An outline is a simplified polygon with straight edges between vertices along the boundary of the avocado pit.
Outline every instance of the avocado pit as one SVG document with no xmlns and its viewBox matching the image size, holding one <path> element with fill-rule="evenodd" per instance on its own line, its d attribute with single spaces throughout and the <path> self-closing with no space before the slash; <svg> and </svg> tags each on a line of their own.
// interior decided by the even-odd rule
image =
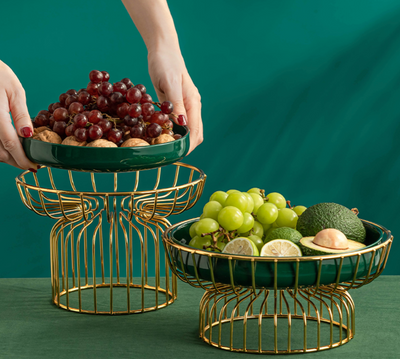
<svg viewBox="0 0 400 359">
<path fill-rule="evenodd" d="M 315 236 L 312 242 L 315 244 L 325 248 L 341 250 L 345 250 L 349 248 L 348 238 L 340 231 L 336 229 L 332 228 L 328 228 L 318 232 Z"/>
</svg>

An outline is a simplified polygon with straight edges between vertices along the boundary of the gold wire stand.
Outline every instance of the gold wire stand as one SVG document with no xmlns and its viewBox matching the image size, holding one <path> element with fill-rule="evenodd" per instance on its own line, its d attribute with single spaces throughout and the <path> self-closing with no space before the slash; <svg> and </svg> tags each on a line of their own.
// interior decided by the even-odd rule
<svg viewBox="0 0 400 359">
<path fill-rule="evenodd" d="M 348 290 L 358 288 L 371 282 L 381 274 L 386 265 L 393 239 L 391 232 L 378 225 L 386 237 L 381 244 L 360 251 L 334 255 L 299 257 L 291 259 L 268 257 L 252 257 L 203 251 L 183 245 L 173 239 L 172 233 L 179 226 L 184 226 L 189 220 L 168 228 L 163 234 L 163 242 L 172 271 L 181 280 L 196 288 L 201 288 L 206 291 L 200 302 L 199 325 L 199 336 L 208 344 L 224 350 L 238 352 L 272 354 L 285 354 L 315 352 L 338 347 L 350 341 L 355 335 L 355 306 Z M 292 275 L 290 287 L 282 287 L 280 275 L 287 273 L 287 268 L 291 268 Z M 270 284 L 266 287 L 256 285 L 260 275 L 270 280 Z M 311 285 L 300 284 L 303 279 L 310 276 L 316 281 Z M 248 286 L 236 284 L 247 277 Z M 314 268 L 312 273 L 305 272 L 304 268 L 310 268 L 309 263 Z M 258 266 L 266 269 L 263 273 L 257 272 Z M 226 283 L 217 282 L 222 274 Z M 342 274 L 351 279 L 342 281 Z"/>
<path fill-rule="evenodd" d="M 107 174 L 66 171 L 53 172 L 51 168 L 41 168 L 37 174 L 26 171 L 15 180 L 23 203 L 36 214 L 58 220 L 50 232 L 50 245 L 52 300 L 58 307 L 75 312 L 97 314 L 132 314 L 156 310 L 167 306 L 174 302 L 177 297 L 177 285 L 176 276 L 170 272 L 167 259 L 160 242 L 161 233 L 171 224 L 166 217 L 179 214 L 191 208 L 201 196 L 206 176 L 201 170 L 183 163 L 176 163 L 165 168 L 160 167 L 154 170 Z M 113 191 L 100 191 L 107 180 Z M 165 276 L 161 276 L 161 268 L 165 269 Z M 140 189 L 144 181 L 145 190 Z M 60 188 L 71 187 L 69 191 Z M 168 184 L 163 188 L 159 187 Z"/>
</svg>

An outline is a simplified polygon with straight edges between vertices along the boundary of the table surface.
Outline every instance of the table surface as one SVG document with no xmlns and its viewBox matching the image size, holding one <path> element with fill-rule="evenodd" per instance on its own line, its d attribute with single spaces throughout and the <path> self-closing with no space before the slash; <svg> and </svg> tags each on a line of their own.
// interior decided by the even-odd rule
<svg viewBox="0 0 400 359">
<path fill-rule="evenodd" d="M 0 358 L 182 358 L 244 358 L 255 354 L 229 352 L 206 345 L 198 336 L 198 305 L 204 290 L 194 288 L 181 282 L 178 283 L 178 300 L 166 308 L 143 314 L 112 316 L 80 314 L 68 312 L 51 304 L 51 288 L 49 279 L 0 279 Z M 356 304 L 356 333 L 354 339 L 342 346 L 331 350 L 307 354 L 312 358 L 347 358 L 351 357 L 374 358 L 400 358 L 400 276 L 381 276 L 370 284 L 350 292 Z"/>
</svg>

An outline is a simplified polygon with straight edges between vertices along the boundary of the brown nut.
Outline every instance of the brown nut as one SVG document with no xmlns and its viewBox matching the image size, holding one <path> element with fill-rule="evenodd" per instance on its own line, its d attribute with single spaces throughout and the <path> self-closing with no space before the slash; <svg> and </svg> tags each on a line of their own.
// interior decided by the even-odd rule
<svg viewBox="0 0 400 359">
<path fill-rule="evenodd" d="M 64 139 L 61 144 L 65 145 L 78 146 L 86 146 L 87 142 L 86 141 L 82 142 L 78 141 L 75 136 L 69 136 Z"/>
<path fill-rule="evenodd" d="M 136 138 L 131 138 L 122 143 L 120 147 L 132 147 L 145 146 L 149 146 L 149 143 L 142 139 Z"/>
<path fill-rule="evenodd" d="M 92 142 L 88 143 L 86 147 L 118 147 L 114 142 L 103 139 L 99 139 Z"/>
<path fill-rule="evenodd" d="M 168 134 L 162 134 L 152 140 L 152 144 L 160 144 L 175 141 L 175 139 L 171 136 Z"/>
<path fill-rule="evenodd" d="M 40 126 L 42 127 L 34 128 L 33 135 L 36 135 L 46 130 L 50 130 L 49 127 L 45 126 Z"/>
<path fill-rule="evenodd" d="M 44 130 L 38 134 L 39 139 L 44 142 L 54 143 L 57 144 L 61 144 L 62 140 L 60 136 L 56 133 L 50 130 Z"/>
</svg>

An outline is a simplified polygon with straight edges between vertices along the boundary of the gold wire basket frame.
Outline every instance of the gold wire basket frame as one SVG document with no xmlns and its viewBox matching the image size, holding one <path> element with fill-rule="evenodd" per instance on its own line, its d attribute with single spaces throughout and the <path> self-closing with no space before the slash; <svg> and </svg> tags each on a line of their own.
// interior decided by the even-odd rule
<svg viewBox="0 0 400 359">
<path fill-rule="evenodd" d="M 381 274 L 386 265 L 393 239 L 391 233 L 383 227 L 377 225 L 388 238 L 380 244 L 360 251 L 343 254 L 287 258 L 253 257 L 207 252 L 185 246 L 173 240 L 173 232 L 177 226 L 182 226 L 183 222 L 168 228 L 163 234 L 163 241 L 170 267 L 178 278 L 196 288 L 201 288 L 206 291 L 200 302 L 199 323 L 199 336 L 208 344 L 221 349 L 237 352 L 272 354 L 288 354 L 314 352 L 338 347 L 350 341 L 355 335 L 355 304 L 347 290 L 358 288 L 371 282 Z M 256 286 L 256 263 L 271 263 L 273 270 L 272 286 L 267 288 Z M 318 266 L 315 285 L 303 287 L 299 285 L 301 270 L 301 262 L 316 262 Z M 292 287 L 282 288 L 278 286 L 279 266 L 283 262 L 292 262 L 295 269 L 293 275 L 294 283 Z M 240 261 L 250 262 L 250 286 L 242 286 L 235 283 L 235 274 L 234 269 Z M 333 260 L 338 261 L 335 279 L 331 284 L 321 285 L 324 265 Z M 228 275 L 230 284 L 215 281 L 217 267 L 215 260 L 219 258 L 228 262 Z M 340 282 L 344 262 L 351 257 L 356 258 L 353 277 L 350 281 Z M 359 278 L 357 274 L 363 256 L 370 256 L 366 274 Z M 211 280 L 202 279 L 200 270 L 208 270 Z M 187 272 L 188 265 L 192 266 L 192 273 Z"/>
<path fill-rule="evenodd" d="M 160 237 L 164 230 L 171 225 L 166 217 L 183 213 L 194 205 L 202 194 L 206 176 L 201 170 L 183 163 L 176 163 L 168 167 L 175 167 L 171 187 L 159 188 L 163 171 L 162 167 L 149 171 L 154 174 L 154 187 L 149 190 L 138 190 L 142 171 L 128 173 L 133 184 L 132 190 L 118 192 L 118 179 L 122 174 L 113 173 L 113 191 L 103 192 L 97 190 L 96 173 L 86 173 L 90 177 L 91 191 L 81 191 L 77 189 L 76 181 L 77 171 L 59 171 L 63 177 L 67 176 L 71 190 L 62 190 L 57 188 L 54 174 L 50 167 L 40 169 L 37 174 L 26 171 L 16 178 L 17 187 L 23 203 L 36 214 L 58 220 L 50 232 L 50 245 L 52 300 L 58 307 L 74 312 L 98 314 L 125 314 L 140 313 L 160 309 L 174 302 L 177 296 L 176 276 L 170 272 L 165 254 L 160 246 Z M 165 276 L 161 279 L 161 265 L 165 260 Z M 142 273 L 139 278 L 134 278 L 134 267 Z M 41 181 L 49 183 L 48 188 L 41 187 Z M 86 294 L 88 289 L 92 290 L 92 296 Z M 178 185 L 184 178 L 186 183 Z M 105 288 L 109 292 L 104 294 Z"/>
</svg>

